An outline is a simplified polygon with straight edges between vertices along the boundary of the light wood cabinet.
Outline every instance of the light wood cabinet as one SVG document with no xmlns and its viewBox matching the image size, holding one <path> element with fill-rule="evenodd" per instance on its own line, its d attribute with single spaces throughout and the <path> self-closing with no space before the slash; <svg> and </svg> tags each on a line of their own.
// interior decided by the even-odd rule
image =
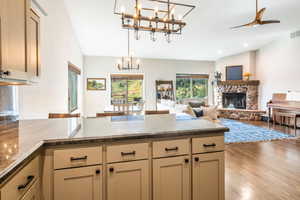
<svg viewBox="0 0 300 200">
<path fill-rule="evenodd" d="M 177 200 L 191 200 L 191 178 L 190 168 L 191 168 L 189 156 L 180 156 L 178 157 L 174 157 L 157 159 L 153 160 L 153 194 L 154 200 L 170 200 L 168 199 Z"/>
<path fill-rule="evenodd" d="M 0 0 L 0 10 L 1 8 L 0 17 L 1 28 L 0 30 L 1 38 L 0 45 L 1 43 L 0 65 L 3 78 L 17 79 L 22 80 L 27 80 L 26 65 L 26 26 L 28 13 L 30 5 L 30 0 Z"/>
<path fill-rule="evenodd" d="M 102 166 L 90 166 L 92 167 L 70 168 L 72 169 L 56 170 L 54 172 L 54 200 L 94 200 L 102 200 L 102 174 L 103 174 L 102 170 Z"/>
<path fill-rule="evenodd" d="M 31 187 L 23 197 L 21 200 L 38 200 L 42 199 L 40 197 L 40 184 L 38 180 L 31 186 Z"/>
<path fill-rule="evenodd" d="M 212 153 L 193 155 L 193 178 L 192 176 L 193 182 L 193 200 L 224 200 L 224 152 L 218 152 L 216 153 Z"/>
<path fill-rule="evenodd" d="M 149 161 L 145 160 L 143 161 L 134 161 L 121 163 L 111 164 L 107 166 L 107 189 L 108 191 L 107 196 L 107 200 L 150 200 L 149 186 L 150 188 L 149 169 Z"/>
<path fill-rule="evenodd" d="M 34 12 L 31 8 L 27 23 L 27 65 L 26 70 L 31 79 L 40 75 L 40 19 L 36 12 Z"/>
<path fill-rule="evenodd" d="M 31 187 L 34 183 L 36 183 L 40 176 L 40 158 L 41 157 L 37 156 L 25 166 L 15 175 L 1 188 L 1 200 L 6 200 L 21 199 Z"/>
</svg>

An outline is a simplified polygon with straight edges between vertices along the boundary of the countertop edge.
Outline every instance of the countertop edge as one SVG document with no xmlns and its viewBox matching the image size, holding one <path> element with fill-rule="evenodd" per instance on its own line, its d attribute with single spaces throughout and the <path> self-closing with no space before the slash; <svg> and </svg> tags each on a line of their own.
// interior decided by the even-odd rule
<svg viewBox="0 0 300 200">
<path fill-rule="evenodd" d="M 12 163 L 0 173 L 0 185 L 10 176 L 15 172 L 15 170 L 24 164 L 30 156 L 31 156 L 41 148 L 45 146 L 52 146 L 70 144 L 90 143 L 113 142 L 124 140 L 146 139 L 165 138 L 169 137 L 186 136 L 191 136 L 200 135 L 206 133 L 224 133 L 230 130 L 226 127 L 220 127 L 218 128 L 213 128 L 199 129 L 179 131 L 171 131 L 152 133 L 142 133 L 121 135 L 109 136 L 105 136 L 78 138 L 54 139 L 50 139 L 42 140 L 33 147 L 28 151 L 23 154 L 22 157 L 16 160 Z"/>
</svg>

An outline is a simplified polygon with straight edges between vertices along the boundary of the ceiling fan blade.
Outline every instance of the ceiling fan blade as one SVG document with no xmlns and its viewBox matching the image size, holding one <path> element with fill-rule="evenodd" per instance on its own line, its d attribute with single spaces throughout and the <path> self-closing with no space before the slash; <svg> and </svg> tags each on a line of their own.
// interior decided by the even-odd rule
<svg viewBox="0 0 300 200">
<path fill-rule="evenodd" d="M 233 27 L 230 28 L 232 29 L 240 28 L 244 27 L 253 26 L 259 23 L 256 22 L 258 21 L 256 21 L 246 24 Z"/>
<path fill-rule="evenodd" d="M 261 21 L 261 23 L 262 25 L 267 24 L 280 23 L 280 20 L 263 20 L 265 21 Z"/>
<path fill-rule="evenodd" d="M 262 8 L 261 10 L 257 12 L 256 16 L 256 20 L 261 20 L 266 9 L 267 8 Z"/>
</svg>

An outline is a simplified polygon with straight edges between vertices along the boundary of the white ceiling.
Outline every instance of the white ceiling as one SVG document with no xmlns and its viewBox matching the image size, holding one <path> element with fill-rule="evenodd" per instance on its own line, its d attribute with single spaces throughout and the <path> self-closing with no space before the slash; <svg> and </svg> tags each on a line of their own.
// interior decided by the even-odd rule
<svg viewBox="0 0 300 200">
<path fill-rule="evenodd" d="M 247 23 L 254 19 L 255 11 L 255 0 L 178 0 L 176 1 L 192 3 L 196 8 L 186 19 L 187 25 L 184 29 L 182 35 L 173 40 L 170 44 L 166 42 L 164 38 L 159 38 L 157 42 L 152 42 L 149 38 L 149 33 L 142 34 L 142 38 L 138 41 L 132 39 L 132 48 L 136 56 L 150 58 L 184 59 L 191 60 L 215 60 L 221 57 L 259 48 L 260 47 L 284 35 L 300 28 L 300 0 L 259 0 L 259 8 L 267 7 L 264 17 L 266 19 L 277 19 L 281 20 L 281 24 L 275 24 L 249 28 L 245 28 L 234 30 L 228 29 L 230 27 Z M 127 34 L 126 30 L 121 29 L 121 21 L 119 17 L 113 14 L 114 0 L 65 0 L 66 6 L 68 11 L 82 50 L 85 55 L 114 56 L 122 56 L 127 54 Z M 250 46 L 244 47 L 245 42 Z"/>
</svg>

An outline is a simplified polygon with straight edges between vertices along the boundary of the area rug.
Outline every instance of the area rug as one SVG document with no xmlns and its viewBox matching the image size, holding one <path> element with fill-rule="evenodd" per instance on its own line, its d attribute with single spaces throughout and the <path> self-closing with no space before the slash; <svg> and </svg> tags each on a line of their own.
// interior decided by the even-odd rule
<svg viewBox="0 0 300 200">
<path fill-rule="evenodd" d="M 227 119 L 220 119 L 220 120 L 222 124 L 230 129 L 230 131 L 225 133 L 225 143 L 229 144 L 232 143 L 245 143 L 252 142 L 271 141 L 275 140 L 288 139 L 294 138 L 296 137 L 281 132 L 269 129 L 256 126 L 245 123 L 239 121 Z"/>
</svg>

